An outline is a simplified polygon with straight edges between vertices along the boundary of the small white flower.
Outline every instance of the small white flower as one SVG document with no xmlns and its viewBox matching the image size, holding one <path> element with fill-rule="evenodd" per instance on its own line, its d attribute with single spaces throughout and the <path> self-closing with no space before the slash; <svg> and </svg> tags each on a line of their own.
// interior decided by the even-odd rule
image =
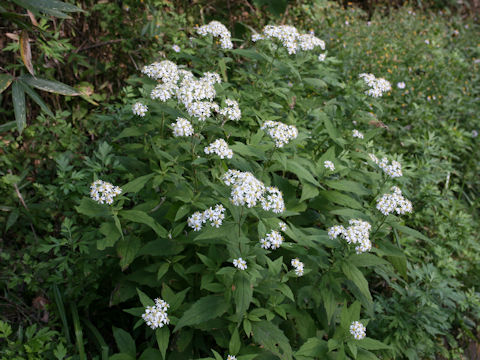
<svg viewBox="0 0 480 360">
<path fill-rule="evenodd" d="M 471 135 L 473 138 L 476 138 L 478 135 L 479 134 L 477 130 L 472 130 Z"/>
<path fill-rule="evenodd" d="M 398 187 L 395 186 L 390 189 L 394 192 L 390 194 L 384 194 L 381 198 L 377 200 L 377 208 L 383 215 L 387 216 L 391 213 L 395 211 L 398 215 L 403 215 L 407 213 L 411 213 L 413 210 L 412 203 L 407 199 L 403 197 L 401 191 Z"/>
<path fill-rule="evenodd" d="M 424 42 L 426 42 L 424 43 L 428 45 L 429 43 L 430 45 L 430 41 L 427 39 L 426 38 Z"/>
<path fill-rule="evenodd" d="M 227 98 L 225 102 L 227 106 L 221 109 L 220 109 L 219 113 L 224 116 L 230 120 L 236 121 L 240 120 L 241 116 L 241 111 L 239 107 L 237 102 L 234 100 L 228 99 Z"/>
<path fill-rule="evenodd" d="M 319 61 L 322 62 L 326 59 L 326 55 L 327 54 L 323 53 L 319 55 L 318 58 Z"/>
<path fill-rule="evenodd" d="M 234 259 L 233 261 L 233 265 L 237 268 L 241 270 L 246 270 L 247 268 L 247 264 L 245 260 L 244 261 L 241 257 L 237 259 Z"/>
<path fill-rule="evenodd" d="M 196 29 L 197 33 L 202 36 L 211 35 L 220 39 L 220 44 L 223 49 L 233 49 L 233 44 L 231 40 L 231 34 L 225 26 L 221 23 L 217 21 L 211 21 L 208 25 L 204 25 Z"/>
<path fill-rule="evenodd" d="M 397 86 L 399 89 L 404 89 L 406 85 L 405 86 L 405 82 L 399 82 L 398 81 Z"/>
<path fill-rule="evenodd" d="M 290 140 L 295 139 L 298 135 L 298 131 L 296 127 L 292 125 L 287 125 L 280 122 L 272 121 L 267 121 L 262 125 L 261 129 L 265 131 L 274 141 L 277 148 L 281 148 L 282 147 L 290 142 Z"/>
<path fill-rule="evenodd" d="M 164 326 L 169 324 L 169 320 L 167 312 L 169 305 L 163 299 L 157 298 L 154 306 L 147 306 L 144 313 L 142 317 L 148 326 L 155 330 L 157 328 L 161 328 Z"/>
<path fill-rule="evenodd" d="M 176 52 L 177 53 L 179 53 L 181 50 L 180 46 L 179 46 L 175 44 L 173 45 L 172 46 L 172 50 Z"/>
<path fill-rule="evenodd" d="M 172 123 L 173 131 L 174 136 L 177 137 L 183 136 L 188 137 L 186 136 L 191 136 L 195 133 L 193 127 L 189 121 L 183 118 L 178 118 L 176 119 L 176 123 Z"/>
<path fill-rule="evenodd" d="M 120 187 L 112 185 L 111 183 L 100 180 L 97 180 L 91 184 L 90 189 L 90 195 L 93 200 L 101 204 L 109 204 L 109 205 L 113 204 L 113 200 L 116 196 L 121 194 L 122 190 Z"/>
<path fill-rule="evenodd" d="M 373 74 L 363 73 L 358 76 L 365 81 L 366 85 L 371 88 L 364 93 L 375 98 L 382 97 L 383 93 L 387 92 L 391 90 L 391 86 L 390 82 L 383 78 L 376 78 Z"/>
<path fill-rule="evenodd" d="M 331 161 L 327 160 L 325 161 L 324 162 L 324 167 L 330 170 L 330 171 L 334 171 L 335 169 L 334 163 Z"/>
<path fill-rule="evenodd" d="M 282 245 L 283 241 L 283 237 L 278 231 L 274 230 L 273 230 L 268 234 L 267 234 L 265 238 L 261 239 L 260 238 L 261 247 L 265 249 L 270 249 L 274 250 L 279 248 Z"/>
<path fill-rule="evenodd" d="M 366 336 L 366 329 L 364 325 L 361 322 L 357 321 L 353 321 L 350 327 L 350 333 L 353 335 L 354 339 L 359 340 L 364 339 Z"/>
<path fill-rule="evenodd" d="M 352 136 L 355 138 L 363 139 L 364 137 L 363 133 L 360 132 L 356 129 L 355 128 L 352 132 Z"/>
<path fill-rule="evenodd" d="M 278 225 L 279 225 L 280 230 L 284 232 L 287 231 L 287 225 L 282 221 L 280 221 Z"/>
<path fill-rule="evenodd" d="M 299 277 L 303 276 L 304 272 L 304 263 L 302 262 L 297 258 L 291 260 L 291 265 L 294 267 L 296 275 Z"/>
<path fill-rule="evenodd" d="M 134 114 L 139 116 L 144 117 L 146 114 L 148 110 L 148 107 L 145 105 L 139 102 L 137 102 L 132 106 L 132 110 Z"/>
<path fill-rule="evenodd" d="M 207 154 L 211 154 L 215 153 L 217 155 L 222 159 L 226 158 L 231 159 L 233 156 L 233 152 L 228 146 L 228 145 L 225 140 L 221 139 L 217 139 L 212 143 L 208 146 L 204 148 L 204 152 Z"/>
<path fill-rule="evenodd" d="M 236 356 L 232 355 L 228 355 L 226 360 L 237 360 Z"/>
<path fill-rule="evenodd" d="M 187 220 L 188 226 L 192 228 L 194 231 L 198 231 L 202 229 L 203 224 L 209 221 L 211 226 L 217 228 L 222 225 L 225 215 L 224 216 L 225 209 L 223 205 L 217 204 L 214 209 L 211 207 L 203 212 L 196 212 L 190 216 Z"/>
<path fill-rule="evenodd" d="M 358 245 L 354 248 L 358 254 L 369 251 L 372 245 L 369 237 L 369 233 L 371 226 L 368 222 L 357 219 L 350 219 L 349 222 L 349 227 L 345 228 L 340 225 L 336 225 L 328 229 L 328 234 L 330 239 L 335 239 L 340 236 L 349 244 L 353 244 Z"/>
</svg>

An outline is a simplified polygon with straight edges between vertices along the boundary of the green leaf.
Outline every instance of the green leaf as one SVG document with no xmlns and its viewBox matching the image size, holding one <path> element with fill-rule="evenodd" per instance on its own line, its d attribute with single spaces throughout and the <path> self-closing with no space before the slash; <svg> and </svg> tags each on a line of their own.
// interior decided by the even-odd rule
<svg viewBox="0 0 480 360">
<path fill-rule="evenodd" d="M 316 186 L 314 186 L 308 183 L 302 183 L 302 193 L 301 197 L 300 202 L 316 197 L 319 193 L 319 191 Z"/>
<path fill-rule="evenodd" d="M 157 343 L 163 359 L 165 360 L 166 358 L 166 352 L 168 348 L 170 333 L 170 332 L 167 326 L 163 326 L 162 328 L 157 328 L 155 332 Z"/>
<path fill-rule="evenodd" d="M 114 327 L 112 327 L 113 331 L 113 335 L 115 339 L 118 348 L 121 353 L 124 353 L 129 355 L 133 357 L 134 359 L 136 356 L 136 347 L 134 339 L 133 339 L 129 333 L 122 329 Z"/>
<path fill-rule="evenodd" d="M 139 360 L 159 360 L 162 355 L 160 351 L 156 349 L 152 348 L 147 348 L 141 355 L 138 359 Z"/>
<path fill-rule="evenodd" d="M 39 105 L 42 110 L 48 115 L 53 118 L 54 116 L 53 112 L 50 110 L 43 100 L 38 94 L 38 93 L 34 91 L 31 87 L 24 83 L 20 80 L 18 80 L 18 82 L 24 91 L 26 93 L 27 93 L 32 100 Z"/>
<path fill-rule="evenodd" d="M 348 262 L 344 262 L 342 265 L 342 270 L 346 277 L 353 282 L 363 295 L 367 298 L 369 302 L 372 302 L 372 298 L 368 287 L 368 283 L 363 274 L 356 266 Z"/>
<path fill-rule="evenodd" d="M 380 341 L 370 338 L 369 339 L 368 337 L 361 340 L 357 340 L 356 342 L 357 346 L 366 350 L 374 350 L 387 349 L 391 349 L 391 347 L 387 345 Z"/>
<path fill-rule="evenodd" d="M 327 87 L 327 85 L 323 80 L 315 78 L 304 78 L 303 81 L 306 84 L 316 89 L 323 89 Z"/>
<path fill-rule="evenodd" d="M 7 74 L 0 74 L 0 94 L 4 91 L 9 87 L 13 80 L 13 78 L 11 75 Z"/>
<path fill-rule="evenodd" d="M 295 159 L 288 159 L 287 162 L 287 170 L 291 172 L 296 175 L 299 179 L 305 180 L 316 186 L 320 186 L 320 185 L 310 172 L 296 161 Z"/>
<path fill-rule="evenodd" d="M 385 265 L 389 262 L 375 255 L 366 253 L 362 253 L 364 254 L 353 254 L 346 260 L 349 262 L 358 267 L 365 267 L 372 266 Z"/>
<path fill-rule="evenodd" d="M 328 200 L 332 202 L 340 205 L 347 206 L 354 209 L 363 209 L 362 205 L 357 201 L 350 196 L 336 191 L 330 190 L 328 191 L 320 191 L 320 195 Z"/>
<path fill-rule="evenodd" d="M 136 193 L 142 189 L 149 180 L 155 176 L 155 175 L 156 174 L 153 173 L 146 175 L 137 178 L 129 182 L 121 187 L 124 194 L 129 193 Z"/>
<path fill-rule="evenodd" d="M 145 135 L 145 131 L 140 128 L 137 126 L 132 126 L 134 127 L 129 127 L 122 130 L 120 134 L 118 136 L 114 138 L 114 141 L 127 137 L 132 137 L 141 136 Z"/>
<path fill-rule="evenodd" d="M 392 222 L 388 222 L 389 225 L 401 232 L 414 238 L 423 240 L 428 242 L 432 241 L 427 237 L 418 231 L 409 227 L 401 225 L 393 221 Z"/>
<path fill-rule="evenodd" d="M 241 346 L 241 342 L 238 330 L 236 327 L 231 337 L 229 344 L 229 354 L 234 355 L 238 354 L 238 353 L 240 350 Z"/>
<path fill-rule="evenodd" d="M 164 262 L 166 263 L 161 264 L 158 270 L 157 275 L 157 280 L 159 280 L 167 273 L 170 264 L 168 262 Z"/>
<path fill-rule="evenodd" d="M 322 293 L 323 302 L 325 310 L 326 311 L 328 324 L 330 324 L 333 315 L 337 307 L 337 302 L 336 302 L 334 294 L 329 290 L 325 289 Z"/>
<path fill-rule="evenodd" d="M 340 190 L 354 193 L 358 195 L 370 195 L 371 191 L 359 183 L 357 182 L 346 180 L 325 180 L 325 184 L 331 188 L 338 190 Z"/>
<path fill-rule="evenodd" d="M 259 321 L 252 324 L 253 336 L 254 341 L 277 356 L 281 359 L 292 359 L 292 350 L 288 339 L 280 329 L 275 325 L 271 322 L 267 321 Z"/>
<path fill-rule="evenodd" d="M 78 213 L 91 217 L 107 217 L 111 216 L 111 212 L 109 210 L 109 206 L 100 204 L 89 198 L 83 198 L 80 202 L 79 206 L 74 207 Z"/>
<path fill-rule="evenodd" d="M 117 241 L 121 236 L 115 224 L 111 222 L 104 222 L 100 227 L 100 233 L 106 236 L 102 239 L 97 240 L 97 248 L 100 250 L 104 250 L 105 248 L 114 246 Z"/>
<path fill-rule="evenodd" d="M 312 357 L 317 358 L 325 358 L 328 351 L 328 346 L 326 341 L 320 339 L 315 337 L 316 338 L 309 338 L 300 348 L 295 354 L 295 357 L 300 356 Z"/>
<path fill-rule="evenodd" d="M 26 106 L 25 93 L 19 83 L 15 81 L 12 86 L 12 96 L 14 111 L 18 132 L 21 134 L 26 125 Z"/>
<path fill-rule="evenodd" d="M 119 212 L 120 216 L 125 219 L 133 222 L 138 223 L 144 224 L 148 226 L 153 229 L 158 236 L 163 238 L 167 237 L 168 233 L 166 229 L 164 228 L 145 212 L 136 210 L 123 210 Z"/>
<path fill-rule="evenodd" d="M 155 302 L 147 295 L 137 288 L 136 290 L 139 297 L 141 304 L 142 302 L 143 307 L 152 306 L 156 305 L 155 304 Z"/>
<path fill-rule="evenodd" d="M 231 52 L 238 55 L 248 58 L 256 60 L 265 60 L 267 57 L 253 49 L 236 49 L 229 51 Z"/>
<path fill-rule="evenodd" d="M 242 272 L 237 272 L 234 279 L 235 289 L 233 293 L 235 301 L 236 307 L 236 311 L 238 319 L 242 318 L 249 307 L 252 299 L 253 293 L 253 289 L 252 285 L 248 276 Z"/>
<path fill-rule="evenodd" d="M 220 316 L 226 312 L 229 306 L 223 297 L 211 295 L 201 298 L 196 302 L 187 310 L 185 311 L 183 315 L 179 320 L 173 332 L 179 331 L 182 327 L 188 326 L 197 325 Z"/>
<path fill-rule="evenodd" d="M 141 246 L 141 241 L 137 238 L 130 238 L 128 239 L 123 239 L 117 243 L 116 250 L 121 259 L 120 260 L 120 265 L 123 271 L 132 263 L 136 256 Z"/>
<path fill-rule="evenodd" d="M 133 357 L 127 354 L 122 353 L 118 353 L 113 355 L 108 358 L 110 360 L 135 360 L 135 357 Z"/>
<path fill-rule="evenodd" d="M 33 77 L 30 75 L 22 75 L 19 79 L 31 86 L 44 91 L 50 92 L 67 96 L 77 96 L 81 94 L 75 89 L 67 85 L 57 81 L 51 80 L 42 79 L 37 77 Z"/>
<path fill-rule="evenodd" d="M 1 125 L 0 126 L 0 133 L 8 131 L 16 127 L 16 121 L 12 121 L 5 123 Z"/>
<path fill-rule="evenodd" d="M 187 204 L 183 204 L 185 205 L 180 206 L 176 213 L 174 221 L 177 221 L 181 219 L 186 215 L 190 213 L 191 209 L 191 206 Z"/>
</svg>

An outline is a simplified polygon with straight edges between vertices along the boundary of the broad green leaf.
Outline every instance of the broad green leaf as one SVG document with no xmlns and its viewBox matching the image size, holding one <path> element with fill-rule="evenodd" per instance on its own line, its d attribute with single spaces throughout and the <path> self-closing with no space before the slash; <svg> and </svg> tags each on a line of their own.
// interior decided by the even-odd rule
<svg viewBox="0 0 480 360">
<path fill-rule="evenodd" d="M 104 222 L 100 227 L 100 233 L 106 236 L 102 239 L 98 239 L 97 242 L 97 248 L 100 250 L 104 250 L 105 248 L 114 246 L 116 242 L 121 236 L 115 224 L 111 222 Z"/>
<path fill-rule="evenodd" d="M 142 189 L 149 180 L 155 176 L 155 175 L 156 174 L 153 173 L 146 175 L 137 178 L 129 182 L 121 187 L 124 194 L 125 193 L 136 193 Z"/>
<path fill-rule="evenodd" d="M 190 213 L 191 209 L 191 206 L 187 204 L 183 204 L 185 205 L 180 206 L 176 213 L 174 221 L 177 221 L 181 219 L 186 215 Z"/>
<path fill-rule="evenodd" d="M 157 275 L 157 280 L 160 280 L 167 272 L 169 268 L 170 264 L 168 262 L 164 262 L 166 263 L 161 264 L 158 270 Z"/>
<path fill-rule="evenodd" d="M 222 296 L 218 296 L 211 295 L 201 298 L 192 305 L 189 309 L 185 311 L 183 315 L 179 320 L 176 326 L 172 332 L 175 332 L 186 326 L 197 325 L 220 316 L 224 314 L 228 310 L 229 305 Z"/>
<path fill-rule="evenodd" d="M 348 262 L 344 262 L 342 265 L 342 270 L 345 275 L 347 279 L 351 280 L 364 296 L 372 303 L 372 298 L 369 290 L 368 283 L 363 274 L 356 266 Z"/>
<path fill-rule="evenodd" d="M 253 289 L 252 285 L 248 276 L 242 272 L 237 272 L 235 276 L 234 283 L 235 289 L 233 293 L 235 301 L 236 307 L 236 312 L 239 320 L 241 319 L 249 308 L 253 293 Z"/>
<path fill-rule="evenodd" d="M 118 242 L 116 248 L 117 252 L 120 257 L 120 265 L 123 271 L 131 264 L 136 257 L 137 253 L 141 246 L 141 241 L 137 238 L 129 238 L 127 239 L 123 239 Z"/>
<path fill-rule="evenodd" d="M 353 254 L 346 260 L 349 262 L 358 267 L 365 267 L 372 266 L 385 265 L 389 262 L 375 255 L 366 253 L 362 253 L 364 254 Z"/>
<path fill-rule="evenodd" d="M 292 350 L 288 339 L 280 329 L 275 325 L 271 322 L 267 321 L 260 321 L 252 323 L 253 338 L 255 342 L 279 357 L 280 359 L 285 360 L 292 359 Z"/>
<path fill-rule="evenodd" d="M 81 94 L 75 89 L 67 85 L 57 81 L 38 78 L 30 75 L 24 75 L 19 78 L 27 84 L 38 89 L 45 91 L 59 94 L 67 96 L 77 96 Z"/>
<path fill-rule="evenodd" d="M 8 131 L 16 127 L 16 121 L 12 121 L 5 123 L 1 125 L 0 126 L 0 133 Z"/>
<path fill-rule="evenodd" d="M 21 134 L 26 125 L 26 106 L 25 93 L 19 83 L 15 81 L 12 86 L 12 96 L 14 111 L 18 132 Z"/>
<path fill-rule="evenodd" d="M 122 130 L 120 134 L 116 137 L 115 137 L 114 141 L 116 141 L 123 138 L 128 137 L 142 136 L 145 135 L 145 131 L 143 131 L 137 126 L 132 126 L 134 127 L 129 127 Z"/>
<path fill-rule="evenodd" d="M 238 330 L 236 327 L 231 337 L 229 344 L 229 354 L 233 355 L 237 355 L 240 350 L 241 346 L 241 342 Z"/>
<path fill-rule="evenodd" d="M 331 188 L 338 190 L 340 190 L 354 193 L 358 195 L 370 195 L 371 191 L 359 183 L 354 181 L 344 180 L 327 180 L 326 179 L 325 184 Z"/>
<path fill-rule="evenodd" d="M 13 78 L 11 75 L 7 74 L 0 74 L 0 94 L 4 91 L 9 87 L 13 80 Z"/>
<path fill-rule="evenodd" d="M 53 113 L 45 103 L 38 93 L 36 92 L 29 86 L 20 80 L 16 81 L 18 82 L 24 91 L 35 103 L 37 103 L 44 112 L 51 117 L 55 117 Z"/>
<path fill-rule="evenodd" d="M 135 342 L 129 333 L 122 329 L 114 327 L 112 327 L 113 331 L 113 335 L 115 339 L 118 348 L 121 353 L 124 353 L 129 355 L 135 358 L 136 356 L 136 349 Z"/>
<path fill-rule="evenodd" d="M 315 358 L 324 358 L 328 351 L 328 347 L 327 342 L 318 338 L 314 337 L 315 338 L 309 338 L 300 348 L 295 354 L 295 356 L 305 356 Z"/>
<path fill-rule="evenodd" d="M 256 60 L 261 60 L 259 61 L 265 60 L 266 56 L 260 53 L 253 49 L 235 49 L 230 51 L 231 52 L 238 55 L 248 58 Z"/>
<path fill-rule="evenodd" d="M 326 311 L 328 324 L 330 324 L 333 314 L 334 314 L 337 307 L 337 303 L 335 299 L 335 297 L 331 290 L 325 289 L 322 293 L 323 302 L 325 310 Z"/>
<path fill-rule="evenodd" d="M 363 209 L 362 205 L 357 201 L 350 196 L 336 191 L 330 190 L 328 191 L 320 191 L 320 195 L 328 200 L 332 202 L 343 206 L 347 206 L 354 209 Z"/>
<path fill-rule="evenodd" d="M 152 348 L 147 348 L 141 355 L 138 359 L 139 360 L 159 360 L 162 355 L 160 351 L 156 349 Z"/>
<path fill-rule="evenodd" d="M 368 338 L 368 337 L 361 340 L 357 340 L 356 343 L 358 347 L 368 350 L 370 350 L 391 349 L 391 347 L 387 345 L 380 341 L 370 338 Z"/>
<path fill-rule="evenodd" d="M 432 241 L 427 237 L 418 231 L 409 227 L 402 225 L 399 224 L 393 221 L 392 222 L 388 222 L 389 225 L 401 232 L 414 238 L 420 239 L 428 242 Z"/>
<path fill-rule="evenodd" d="M 150 306 L 154 306 L 155 304 L 153 300 L 147 295 L 137 288 L 136 290 L 139 297 L 140 301 L 144 307 Z"/>
<path fill-rule="evenodd" d="M 302 179 L 307 181 L 314 185 L 319 186 L 321 186 L 320 185 L 310 172 L 306 168 L 299 164 L 299 162 L 294 159 L 290 159 L 288 160 L 287 161 L 287 170 L 291 172 L 296 175 L 299 179 Z"/>
<path fill-rule="evenodd" d="M 133 222 L 138 223 L 144 224 L 148 226 L 153 229 L 158 236 L 163 238 L 167 237 L 168 233 L 166 229 L 164 228 L 145 212 L 136 210 L 123 210 L 119 212 L 120 216 L 125 219 Z"/>
<path fill-rule="evenodd" d="M 168 347 L 169 342 L 170 332 L 169 328 L 166 326 L 161 327 L 163 328 L 157 328 L 155 331 L 156 338 L 158 346 L 162 356 L 162 359 L 166 360 L 166 354 Z"/>
<path fill-rule="evenodd" d="M 323 80 L 316 78 L 304 78 L 303 81 L 306 84 L 316 89 L 323 89 L 327 87 L 327 85 Z"/>
<path fill-rule="evenodd" d="M 301 197 L 300 202 L 316 197 L 319 193 L 319 191 L 317 187 L 312 185 L 308 183 L 302 183 L 302 193 Z"/>
<path fill-rule="evenodd" d="M 110 210 L 109 205 L 104 205 L 100 204 L 89 198 L 83 198 L 80 202 L 79 206 L 74 207 L 78 213 L 91 217 L 110 217 L 112 214 Z"/>
</svg>

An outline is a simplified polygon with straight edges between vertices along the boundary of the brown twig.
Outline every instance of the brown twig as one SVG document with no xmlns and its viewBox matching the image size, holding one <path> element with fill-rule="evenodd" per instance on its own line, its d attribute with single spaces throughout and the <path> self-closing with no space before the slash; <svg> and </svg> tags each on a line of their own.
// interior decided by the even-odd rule
<svg viewBox="0 0 480 360">
<path fill-rule="evenodd" d="M 113 43 L 117 43 L 125 40 L 123 39 L 114 39 L 112 40 L 106 41 L 98 43 L 97 43 L 84 47 L 81 46 L 74 51 L 76 53 L 98 47 L 108 45 Z"/>
</svg>

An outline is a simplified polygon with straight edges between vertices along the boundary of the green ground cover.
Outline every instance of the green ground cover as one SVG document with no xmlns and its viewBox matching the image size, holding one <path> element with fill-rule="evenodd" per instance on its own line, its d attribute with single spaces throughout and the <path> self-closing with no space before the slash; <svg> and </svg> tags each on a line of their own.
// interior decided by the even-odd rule
<svg viewBox="0 0 480 360">
<path fill-rule="evenodd" d="M 72 20 L 44 17 L 40 10 L 29 7 L 39 24 L 13 13 L 26 13 L 21 3 L 0 7 L 10 35 L 3 37 L 1 136 L 0 160 L 2 288 L 0 334 L 1 359 L 225 359 L 229 355 L 242 359 L 383 359 L 476 358 L 479 344 L 480 284 L 479 200 L 480 64 L 479 25 L 471 18 L 460 18 L 441 6 L 432 11 L 408 7 L 370 15 L 355 7 L 342 8 L 333 2 L 283 3 L 269 2 L 188 5 L 154 1 L 78 3 L 86 12 L 66 6 Z M 188 74 L 180 72 L 179 79 L 158 80 L 141 73 L 142 66 L 167 60 L 160 68 L 189 70 L 208 95 L 195 95 L 205 102 L 214 100 L 223 111 L 199 121 L 193 102 L 167 89 L 162 94 L 170 100 L 152 99 L 151 92 L 160 83 L 188 90 Z M 290 54 L 277 40 L 251 41 L 251 34 L 281 23 L 296 26 L 300 33 L 315 33 L 326 45 Z M 251 173 L 258 190 L 255 206 L 248 206 L 231 193 L 232 184 L 223 177 L 229 168 Z M 151 330 L 141 316 L 156 297 L 167 301 L 170 324 Z M 90 199 L 90 185 L 98 178 L 123 188 L 110 206 Z M 226 49 L 220 38 L 199 35 L 195 27 L 219 19 L 232 34 L 233 49 Z M 397 200 L 402 209 L 385 216 L 377 204 L 384 194 L 393 194 L 395 185 L 414 206 L 410 214 L 407 200 Z M 371 73 L 392 83 L 381 97 L 369 96 L 361 73 Z M 219 228 L 213 226 L 219 215 L 214 211 L 196 232 L 193 214 L 223 205 Z M 400 163 L 403 177 L 392 177 L 368 154 Z M 194 136 L 183 136 L 175 122 L 179 116 L 191 122 Z M 357 340 L 349 327 L 357 320 L 366 328 L 366 339 Z M 229 146 L 220 148 L 221 157 L 203 149 L 222 138 Z M 352 232 L 333 237 L 329 230 L 341 224 Z M 145 117 L 131 112 L 135 103 L 148 106 Z M 281 122 L 292 127 L 269 132 L 270 121 Z M 73 36 L 89 28 L 93 42 Z M 242 119 L 234 119 L 236 111 L 230 100 L 238 102 Z M 247 261 L 246 271 L 234 266 L 240 258 Z M 48 81 L 41 83 L 26 75 L 30 72 Z M 277 250 L 272 238 L 284 241 Z M 26 116 L 21 112 L 24 93 Z"/>
</svg>

